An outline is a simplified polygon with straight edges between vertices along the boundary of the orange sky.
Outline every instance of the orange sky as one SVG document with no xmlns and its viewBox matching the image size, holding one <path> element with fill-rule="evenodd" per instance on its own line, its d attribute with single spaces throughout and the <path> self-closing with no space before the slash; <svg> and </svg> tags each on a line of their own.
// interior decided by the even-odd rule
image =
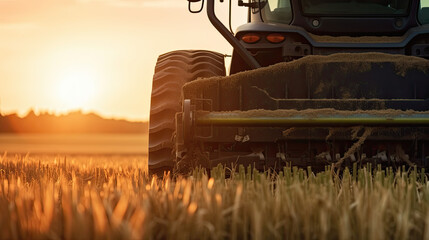
<svg viewBox="0 0 429 240">
<path fill-rule="evenodd" d="M 165 52 L 178 49 L 205 49 L 218 51 L 224 53 L 230 53 L 231 49 L 228 44 L 209 23 L 206 14 L 190 14 L 187 10 L 187 0 L 0 0 L 0 7 L 0 108 L 3 114 L 13 112 L 24 114 L 31 108 L 37 111 L 47 111 L 60 113 L 79 108 L 85 111 L 94 111 L 106 117 L 126 118 L 132 120 L 144 120 L 148 118 L 151 81 L 157 56 Z M 245 19 L 246 9 L 237 7 L 233 26 L 241 24 Z M 225 19 L 228 2 L 220 4 L 219 13 Z"/>
</svg>

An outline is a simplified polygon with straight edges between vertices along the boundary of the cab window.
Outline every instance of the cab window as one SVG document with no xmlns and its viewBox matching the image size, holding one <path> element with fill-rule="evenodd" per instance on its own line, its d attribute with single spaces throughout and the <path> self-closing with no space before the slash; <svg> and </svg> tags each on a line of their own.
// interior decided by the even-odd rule
<svg viewBox="0 0 429 240">
<path fill-rule="evenodd" d="M 265 22 L 278 23 L 282 23 L 289 24 L 292 20 L 292 10 L 290 2 L 290 0 L 266 0 L 264 1 L 260 1 L 262 6 L 262 12 L 263 18 Z"/>
<path fill-rule="evenodd" d="M 387 0 L 318 0 L 302 0 L 301 2 L 304 15 L 331 16 L 401 16 L 408 15 L 409 10 L 410 0 L 401 0 L 399 1 Z"/>
<path fill-rule="evenodd" d="M 418 15 L 419 19 L 419 22 L 422 24 L 429 24 L 429 0 L 421 0 L 420 7 Z"/>
</svg>

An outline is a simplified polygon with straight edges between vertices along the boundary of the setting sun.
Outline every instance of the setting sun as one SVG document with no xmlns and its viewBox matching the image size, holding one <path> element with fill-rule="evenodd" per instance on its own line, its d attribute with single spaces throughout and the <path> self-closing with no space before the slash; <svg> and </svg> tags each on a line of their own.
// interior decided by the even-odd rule
<svg viewBox="0 0 429 240">
<path fill-rule="evenodd" d="M 150 96 L 154 67 L 159 55 L 177 49 L 208 49 L 224 53 L 230 52 L 230 46 L 214 29 L 204 14 L 194 15 L 188 14 L 187 3 L 175 0 L 153 0 L 133 1 L 113 0 L 109 1 L 91 0 L 36 0 L 32 1 L 0 1 L 2 17 L 0 24 L 0 48 L 3 58 L 0 64 L 0 109 L 2 114 L 17 113 L 23 116 L 32 109 L 36 112 L 50 112 L 60 114 L 75 110 L 82 110 L 86 112 L 96 112 L 105 117 L 123 118 L 137 121 L 148 120 Z M 239 13 L 234 15 L 233 25 L 238 26 L 246 17 L 247 12 L 245 8 L 235 6 Z M 204 29 L 204 36 L 188 39 L 194 33 L 195 29 Z M 227 8 L 222 7 L 219 11 L 221 18 L 227 17 Z M 178 29 L 176 26 L 194 26 Z"/>
<path fill-rule="evenodd" d="M 86 69 L 82 69 L 78 70 L 74 70 L 69 72 L 62 73 L 65 74 L 59 78 L 58 82 L 58 86 L 56 90 L 58 95 L 58 99 L 62 109 L 60 110 L 66 111 L 76 109 L 85 109 L 93 99 L 97 92 L 95 81 L 96 77 L 94 73 Z"/>
</svg>

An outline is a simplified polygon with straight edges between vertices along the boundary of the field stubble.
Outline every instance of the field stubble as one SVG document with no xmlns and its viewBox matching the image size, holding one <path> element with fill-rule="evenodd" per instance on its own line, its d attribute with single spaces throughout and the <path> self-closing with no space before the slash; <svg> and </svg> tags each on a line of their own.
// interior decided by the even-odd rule
<svg viewBox="0 0 429 240">
<path fill-rule="evenodd" d="M 384 169 L 376 168 L 371 170 L 370 166 L 343 171 L 341 178 L 329 169 L 316 175 L 309 169 L 286 168 L 278 174 L 268 172 L 262 173 L 241 167 L 228 178 L 224 177 L 231 172 L 221 167 L 212 170 L 210 177 L 203 170 L 195 170 L 191 177 L 147 178 L 142 159 L 93 158 L 86 156 L 68 158 L 47 156 L 9 156 L 5 154 L 0 159 L 0 239 L 429 239 L 429 186 L 424 170 Z"/>
</svg>

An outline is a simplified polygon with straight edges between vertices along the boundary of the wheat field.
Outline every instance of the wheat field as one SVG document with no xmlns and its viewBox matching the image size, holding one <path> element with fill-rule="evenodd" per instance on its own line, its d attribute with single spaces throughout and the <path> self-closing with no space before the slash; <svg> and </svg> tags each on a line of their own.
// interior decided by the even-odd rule
<svg viewBox="0 0 429 240">
<path fill-rule="evenodd" d="M 328 168 L 323 172 L 315 174 L 309 169 L 286 168 L 280 173 L 260 172 L 242 167 L 232 171 L 219 166 L 207 174 L 203 169 L 195 170 L 190 177 L 147 178 L 143 157 L 37 156 L 3 155 L 0 159 L 0 239 L 429 239 L 429 185 L 424 170 L 411 169 L 407 170 L 354 165 L 353 169 L 337 173 Z"/>
</svg>

